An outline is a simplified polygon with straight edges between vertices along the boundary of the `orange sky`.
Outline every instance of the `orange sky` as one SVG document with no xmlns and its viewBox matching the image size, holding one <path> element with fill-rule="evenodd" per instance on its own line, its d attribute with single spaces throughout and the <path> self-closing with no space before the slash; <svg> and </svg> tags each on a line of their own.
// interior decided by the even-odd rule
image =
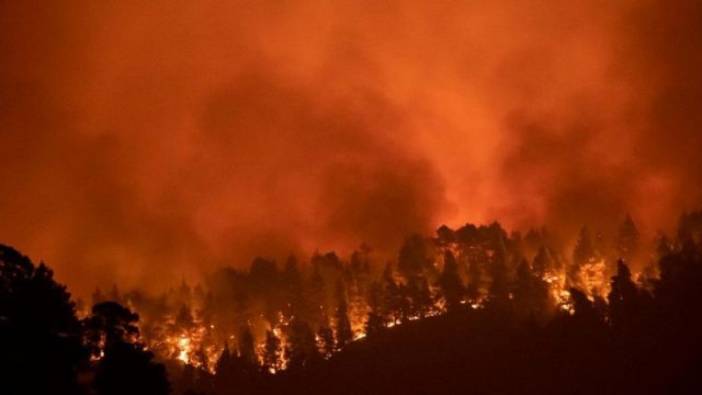
<svg viewBox="0 0 702 395">
<path fill-rule="evenodd" d="M 498 219 L 515 228 L 545 224 L 568 231 L 586 222 L 599 227 L 629 212 L 646 228 L 669 227 L 681 210 L 699 207 L 702 187 L 702 132 L 702 5 L 695 1 L 385 1 L 87 1 L 1 2 L 0 13 L 0 240 L 49 263 L 72 289 L 84 294 L 96 284 L 170 282 L 222 264 L 246 265 L 254 254 L 274 255 L 336 248 L 345 251 L 365 241 L 388 252 L 410 231 L 428 232 L 441 223 L 483 222 Z"/>
</svg>

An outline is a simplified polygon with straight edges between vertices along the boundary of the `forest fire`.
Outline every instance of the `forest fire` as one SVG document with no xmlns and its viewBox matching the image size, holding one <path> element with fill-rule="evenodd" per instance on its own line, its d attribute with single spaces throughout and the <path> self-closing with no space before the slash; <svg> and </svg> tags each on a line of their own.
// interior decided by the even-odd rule
<svg viewBox="0 0 702 395">
<path fill-rule="evenodd" d="M 180 1 L 0 0 L 0 395 L 42 395 L 517 394 L 702 394 L 702 13 L 701 0 L 542 1 L 538 0 L 422 1 L 418 0 Z"/>
<path fill-rule="evenodd" d="M 444 226 L 432 237 L 413 236 L 406 239 L 395 261 L 389 262 L 383 267 L 373 262 L 373 252 L 365 246 L 345 260 L 333 253 L 316 253 L 305 263 L 291 256 L 282 267 L 272 260 L 255 258 L 247 272 L 225 267 L 211 274 L 204 283 L 191 286 L 184 279 L 178 287 L 156 296 L 139 291 L 120 293 L 115 286 L 107 295 L 98 289 L 93 296 L 93 304 L 110 299 L 122 303 L 140 314 L 139 327 L 145 347 L 161 359 L 214 376 L 236 369 L 252 369 L 274 375 L 333 358 L 352 343 L 373 340 L 382 332 L 393 331 L 428 320 L 474 311 L 507 311 L 543 324 L 562 314 L 575 317 L 583 303 L 591 303 L 594 309 L 606 309 L 613 291 L 613 276 L 617 275 L 617 263 L 624 259 L 633 268 L 631 278 L 636 287 L 647 289 L 657 279 L 649 264 L 670 243 L 664 239 L 643 242 L 631 218 L 627 217 L 616 234 L 606 242 L 599 235 L 596 241 L 586 228 L 582 229 L 574 245 L 557 243 L 544 232 L 532 231 L 523 236 L 516 232 L 509 234 L 497 222 L 487 226 L 466 225 L 456 230 Z M 104 338 L 92 361 L 97 364 L 104 355 Z M 697 222 L 688 219 L 689 234 L 697 234 Z M 613 318 L 602 316 L 604 323 Z"/>
<path fill-rule="evenodd" d="M 221 367 L 223 355 L 248 361 L 274 375 L 317 355 L 327 360 L 353 342 L 362 341 L 375 333 L 405 324 L 468 309 L 477 311 L 488 307 L 505 306 L 543 320 L 559 311 L 575 314 L 572 290 L 576 289 L 593 303 L 604 303 L 611 290 L 610 282 L 617 259 L 640 260 L 654 250 L 640 241 L 628 219 L 608 248 L 596 248 L 587 229 L 582 231 L 570 258 L 562 258 L 569 253 L 535 231 L 523 237 L 516 232 L 510 235 L 498 224 L 483 226 L 467 225 L 457 230 L 443 227 L 431 238 L 409 237 L 403 246 L 397 262 L 388 263 L 382 271 L 372 260 L 372 252 L 367 249 L 354 252 L 346 262 L 333 253 L 315 254 L 306 265 L 300 265 L 293 256 L 281 267 L 271 260 L 256 258 L 248 272 L 225 268 L 212 274 L 206 283 L 192 287 L 185 283 L 155 298 L 137 291 L 121 295 L 115 288 L 110 296 L 140 312 L 142 336 L 148 348 L 165 360 L 173 360 L 213 374 Z M 107 299 L 98 289 L 93 303 Z M 618 255 L 618 251 L 627 251 L 626 256 Z"/>
<path fill-rule="evenodd" d="M 315 254 L 304 267 L 292 256 L 282 268 L 273 261 L 257 258 L 247 273 L 225 268 L 213 274 L 206 284 L 191 287 L 186 282 L 158 297 L 149 297 L 137 291 L 120 295 L 115 287 L 110 296 L 140 312 L 143 338 L 148 348 L 165 360 L 173 360 L 214 375 L 222 365 L 223 355 L 252 363 L 271 374 L 277 374 L 316 355 L 327 360 L 353 342 L 364 341 L 369 335 L 410 323 L 467 309 L 476 310 L 510 305 L 524 314 L 547 317 L 561 311 L 571 315 L 576 313 L 572 290 L 576 290 L 594 304 L 606 304 L 616 261 L 622 258 L 632 261 L 642 260 L 653 251 L 653 246 L 642 244 L 628 219 L 607 249 L 596 249 L 587 230 L 582 231 L 570 259 L 562 257 L 568 254 L 534 231 L 523 237 L 516 233 L 509 235 L 497 224 L 482 226 L 467 225 L 456 231 L 443 226 L 433 238 L 412 237 L 407 239 L 396 262 L 387 264 L 382 271 L 372 263 L 372 253 L 367 249 L 355 252 L 346 262 L 333 253 Z M 633 277 L 641 288 L 655 278 L 643 276 L 637 268 Z M 96 304 L 107 298 L 98 289 L 94 296 Z M 532 300 L 527 304 L 519 304 L 526 298 Z M 626 256 L 618 255 L 618 251 L 627 251 Z"/>
<path fill-rule="evenodd" d="M 498 224 L 476 226 L 468 224 L 456 230 L 442 226 L 433 237 L 408 236 L 395 260 L 382 267 L 374 263 L 371 249 L 363 248 L 344 260 L 334 253 L 317 253 L 301 264 L 292 256 L 281 266 L 271 259 L 255 258 L 247 272 L 225 267 L 211 274 L 204 283 L 191 286 L 186 281 L 158 296 L 135 290 L 121 293 L 116 286 L 108 293 L 95 291 L 92 309 L 72 318 L 80 334 L 76 339 L 89 355 L 85 363 L 99 375 L 122 358 L 138 358 L 148 366 L 162 367 L 149 359 L 163 362 L 181 388 L 215 389 L 227 393 L 233 386 L 251 391 L 265 385 L 282 385 L 319 369 L 354 369 L 366 369 L 364 364 L 345 365 L 350 358 L 389 357 L 375 354 L 372 347 L 392 347 L 393 338 L 406 339 L 405 346 L 435 347 L 419 334 L 427 330 L 439 337 L 431 341 L 450 350 L 456 345 L 445 343 L 441 335 L 457 330 L 477 331 L 477 340 L 488 332 L 492 347 L 519 337 L 522 330 L 534 331 L 548 339 L 570 339 L 572 333 L 589 339 L 581 347 L 596 347 L 602 352 L 613 352 L 599 336 L 630 336 L 630 332 L 657 328 L 658 314 L 685 314 L 668 305 L 670 298 L 687 298 L 697 290 L 695 281 L 679 289 L 677 283 L 702 277 L 702 213 L 683 215 L 676 241 L 662 237 L 648 241 L 641 240 L 632 220 L 628 216 L 612 239 L 594 241 L 584 227 L 571 250 L 546 236 L 547 232 L 508 233 Z M 4 246 L 0 250 L 0 268 L 4 271 L 49 273 L 43 265 L 35 269 L 29 260 Z M 503 337 L 494 331 L 517 331 Z M 480 346 L 483 337 L 464 350 Z M 671 330 L 668 320 L 658 330 Z M 25 275 L 12 274 L 10 282 Z M 644 326 L 640 321 L 654 319 Z"/>
</svg>

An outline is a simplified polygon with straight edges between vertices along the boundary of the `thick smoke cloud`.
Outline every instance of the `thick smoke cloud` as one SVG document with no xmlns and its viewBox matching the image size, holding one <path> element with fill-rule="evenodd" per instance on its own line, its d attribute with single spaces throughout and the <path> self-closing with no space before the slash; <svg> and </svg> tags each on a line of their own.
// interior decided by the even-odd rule
<svg viewBox="0 0 702 395">
<path fill-rule="evenodd" d="M 255 254 L 278 256 L 329 249 L 350 250 L 365 241 L 382 253 L 391 252 L 408 232 L 427 232 L 439 224 L 499 219 L 515 229 L 544 224 L 569 231 L 585 223 L 604 228 L 628 211 L 649 231 L 670 226 L 679 211 L 695 208 L 702 198 L 701 118 L 702 80 L 702 9 L 697 2 L 502 1 L 494 2 L 217 2 L 48 1 L 37 4 L 2 2 L 0 15 L 0 239 L 50 263 L 73 289 L 83 294 L 99 283 L 166 284 L 225 263 L 244 267 Z"/>
<path fill-rule="evenodd" d="M 623 212 L 629 212 L 651 232 L 660 229 L 669 230 L 675 223 L 680 212 L 698 208 L 702 198 L 702 161 L 698 151 L 702 144 L 702 120 L 699 109 L 702 104 L 702 79 L 698 71 L 702 65 L 702 5 L 694 1 L 662 2 L 650 1 L 634 3 L 615 12 L 606 29 L 608 40 L 603 64 L 606 69 L 556 106 L 550 106 L 545 113 L 535 112 L 528 102 L 519 103 L 513 116 L 508 119 L 508 137 L 514 140 L 510 154 L 502 164 L 508 184 L 519 193 L 539 196 L 531 211 L 521 211 L 523 223 L 540 220 L 571 230 L 581 224 L 589 224 L 601 229 L 611 227 Z M 521 202 L 517 198 L 509 207 L 519 212 Z"/>
</svg>

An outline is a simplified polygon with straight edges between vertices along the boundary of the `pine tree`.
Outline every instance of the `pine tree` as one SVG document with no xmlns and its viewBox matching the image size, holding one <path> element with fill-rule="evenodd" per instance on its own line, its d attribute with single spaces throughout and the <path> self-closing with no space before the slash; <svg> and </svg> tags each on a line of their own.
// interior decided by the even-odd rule
<svg viewBox="0 0 702 395">
<path fill-rule="evenodd" d="M 431 264 L 428 255 L 427 245 L 424 239 L 418 235 L 414 235 L 407 238 L 403 244 L 399 253 L 398 266 L 400 273 L 407 278 L 418 275 L 421 275 L 425 269 L 432 265 Z"/>
<path fill-rule="evenodd" d="M 85 325 L 91 335 L 89 339 L 92 343 L 99 339 L 105 339 L 104 352 L 95 369 L 94 389 L 97 395 L 113 395 L 129 393 L 136 394 L 170 394 L 170 387 L 164 366 L 153 361 L 154 355 L 145 349 L 143 345 L 139 342 L 138 315 L 115 302 L 105 302 L 93 307 L 93 314 L 86 320 Z M 100 347 L 100 340 L 92 348 Z"/>
<path fill-rule="evenodd" d="M 551 303 L 549 295 L 549 285 L 540 277 L 530 269 L 527 261 L 523 259 L 517 269 L 517 275 L 514 288 L 514 299 L 517 314 L 528 316 L 535 318 L 545 318 Z"/>
<path fill-rule="evenodd" d="M 585 293 L 576 288 L 569 288 L 570 300 L 573 306 L 574 313 L 573 318 L 582 326 L 582 330 L 586 332 L 589 328 L 598 327 L 604 320 L 603 312 L 599 306 L 600 302 L 595 303 L 590 300 Z"/>
<path fill-rule="evenodd" d="M 0 244 L 0 377 L 1 392 L 22 394 L 80 393 L 76 376 L 79 366 L 87 364 L 88 353 L 81 344 L 81 326 L 66 288 L 54 280 L 52 271 L 42 263 L 36 266 L 28 258 L 12 248 Z"/>
<path fill-rule="evenodd" d="M 542 245 L 539 249 L 537 254 L 534 259 L 533 264 L 533 271 L 536 276 L 543 278 L 549 272 L 553 270 L 554 265 L 552 256 L 548 248 Z"/>
<path fill-rule="evenodd" d="M 468 282 L 467 286 L 466 293 L 469 299 L 474 303 L 478 301 L 480 297 L 482 281 L 482 274 L 480 264 L 477 260 L 470 260 L 468 264 Z"/>
<path fill-rule="evenodd" d="M 507 268 L 507 261 L 508 257 L 506 247 L 504 243 L 504 239 L 501 239 L 490 266 L 491 281 L 489 292 L 489 300 L 492 305 L 504 307 L 509 298 L 509 286 Z"/>
<path fill-rule="evenodd" d="M 176 320 L 175 322 L 178 329 L 183 329 L 187 330 L 191 329 L 194 325 L 194 319 L 191 313 L 190 308 L 186 305 L 181 305 L 177 315 L 176 316 Z"/>
<path fill-rule="evenodd" d="M 239 338 L 238 345 L 238 355 L 242 362 L 248 365 L 253 366 L 258 365 L 257 360 L 255 349 L 255 341 L 252 333 L 249 327 L 245 326 L 241 331 Z"/>
<path fill-rule="evenodd" d="M 656 254 L 658 259 L 661 259 L 666 256 L 673 252 L 673 247 L 672 243 L 668 237 L 664 234 L 659 234 L 656 241 Z"/>
<path fill-rule="evenodd" d="M 580 281 L 579 276 L 582 266 L 593 261 L 595 258 L 596 254 L 591 235 L 587 227 L 582 227 L 573 252 L 573 261 L 566 273 L 567 277 L 566 276 L 567 283 L 571 286 L 580 286 Z"/>
<path fill-rule="evenodd" d="M 446 302 L 446 306 L 449 311 L 453 311 L 459 308 L 464 292 L 463 284 L 458 272 L 458 266 L 455 257 L 451 251 L 447 250 L 445 253 L 443 270 L 439 279 L 439 284 Z"/>
<path fill-rule="evenodd" d="M 370 337 L 374 336 L 383 331 L 384 327 L 384 323 L 382 317 L 378 314 L 371 310 L 368 315 L 365 327 L 366 335 Z"/>
<path fill-rule="evenodd" d="M 93 306 L 91 315 L 84 320 L 84 324 L 86 339 L 93 355 L 99 355 L 104 348 L 116 343 L 134 343 L 138 340 L 139 330 L 137 324 L 139 316 L 123 306 L 113 301 L 109 301 Z"/>
<path fill-rule="evenodd" d="M 574 249 L 573 254 L 573 263 L 578 267 L 582 266 L 592 260 L 595 255 L 595 251 L 593 242 L 591 234 L 587 227 L 582 227 L 580 231 L 579 236 Z"/>
<path fill-rule="evenodd" d="M 384 320 L 381 311 L 381 286 L 375 282 L 371 284 L 368 297 L 369 312 L 365 326 L 365 331 L 367 336 L 372 336 L 381 331 L 384 327 Z"/>
<path fill-rule="evenodd" d="M 154 362 L 154 356 L 151 352 L 145 351 L 141 345 L 118 342 L 111 345 L 106 349 L 104 357 L 100 360 L 95 368 L 95 376 L 93 385 L 96 395 L 112 395 L 133 394 L 166 395 L 172 393 L 164 365 Z"/>
<path fill-rule="evenodd" d="M 342 282 L 337 283 L 337 295 L 338 305 L 336 313 L 336 345 L 337 349 L 340 349 L 353 340 L 353 334 L 348 315 L 348 308 L 346 300 L 345 290 Z"/>
<path fill-rule="evenodd" d="M 307 305 L 305 296 L 303 290 L 303 285 L 302 276 L 299 270 L 297 260 L 292 254 L 286 262 L 282 275 L 283 295 L 284 302 L 283 313 L 287 318 L 289 318 L 296 314 L 304 314 L 309 308 Z"/>
<path fill-rule="evenodd" d="M 332 330 L 326 322 L 319 327 L 317 334 L 319 341 L 318 348 L 323 357 L 328 358 L 332 355 L 335 350 L 335 346 L 334 335 Z"/>
<path fill-rule="evenodd" d="M 618 329 L 627 329 L 638 312 L 639 298 L 639 291 L 636 285 L 631 278 L 631 272 L 625 263 L 620 259 L 617 264 L 617 274 L 611 278 L 611 290 L 608 297 L 610 316 L 611 321 L 614 327 Z"/>
<path fill-rule="evenodd" d="M 442 225 L 436 230 L 437 236 L 437 240 L 439 244 L 445 246 L 450 244 L 456 242 L 456 235 L 454 231 L 446 225 Z"/>
<path fill-rule="evenodd" d="M 383 314 L 385 318 L 392 322 L 402 319 L 402 314 L 403 296 L 400 287 L 395 281 L 393 275 L 392 267 L 389 262 L 384 269 L 382 281 L 383 281 Z"/>
<path fill-rule="evenodd" d="M 281 345 L 281 341 L 275 334 L 271 329 L 266 332 L 266 338 L 264 348 L 263 360 L 265 368 L 270 372 L 273 373 L 280 369 Z"/>
<path fill-rule="evenodd" d="M 640 235 L 631 217 L 627 215 L 624 221 L 621 225 L 618 232 L 616 244 L 616 247 L 618 258 L 624 259 L 626 262 L 630 262 L 635 256 L 638 251 Z"/>
<path fill-rule="evenodd" d="M 409 279 L 406 288 L 407 296 L 410 302 L 408 314 L 417 317 L 423 317 L 426 313 L 431 308 L 432 302 L 431 294 L 426 280 L 424 277 L 414 276 Z"/>
<path fill-rule="evenodd" d="M 224 348 L 217 361 L 215 366 L 215 370 L 218 372 L 225 371 L 228 367 L 231 358 L 231 354 L 229 349 L 228 342 L 225 342 L 224 347 Z"/>
<path fill-rule="evenodd" d="M 192 295 L 192 291 L 190 287 L 185 280 L 185 278 L 183 278 L 181 282 L 181 284 L 178 290 L 178 301 L 181 303 L 185 304 L 189 304 L 191 301 Z"/>
<path fill-rule="evenodd" d="M 198 366 L 201 370 L 208 371 L 209 369 L 209 362 L 205 351 L 203 346 L 201 345 L 196 351 L 193 359 L 194 365 Z"/>
<path fill-rule="evenodd" d="M 317 325 L 320 314 L 327 306 L 327 302 L 324 279 L 321 275 L 319 265 L 313 265 L 311 274 L 306 287 L 306 300 L 309 301 L 307 308 L 302 316 L 304 321 Z"/>
<path fill-rule="evenodd" d="M 320 358 L 315 339 L 314 333 L 306 323 L 298 319 L 294 319 L 290 324 L 289 330 L 288 345 L 286 353 L 289 357 L 289 368 L 292 370 L 298 370 L 316 363 Z"/>
</svg>

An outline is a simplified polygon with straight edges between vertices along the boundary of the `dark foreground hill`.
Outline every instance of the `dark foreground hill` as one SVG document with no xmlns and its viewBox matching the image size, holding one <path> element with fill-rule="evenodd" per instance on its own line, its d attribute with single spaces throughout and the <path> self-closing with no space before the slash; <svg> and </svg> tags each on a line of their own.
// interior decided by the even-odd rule
<svg viewBox="0 0 702 395">
<path fill-rule="evenodd" d="M 680 349 L 679 339 L 649 339 L 642 344 L 641 338 L 627 340 L 612 332 L 608 326 L 590 322 L 588 317 L 563 315 L 546 325 L 506 319 L 504 313 L 495 311 L 468 311 L 413 322 L 387 330 L 373 338 L 354 343 L 327 362 L 305 372 L 287 372 L 276 377 L 269 389 L 271 393 L 348 394 L 594 394 L 700 393 L 702 370 L 699 348 Z"/>
</svg>

